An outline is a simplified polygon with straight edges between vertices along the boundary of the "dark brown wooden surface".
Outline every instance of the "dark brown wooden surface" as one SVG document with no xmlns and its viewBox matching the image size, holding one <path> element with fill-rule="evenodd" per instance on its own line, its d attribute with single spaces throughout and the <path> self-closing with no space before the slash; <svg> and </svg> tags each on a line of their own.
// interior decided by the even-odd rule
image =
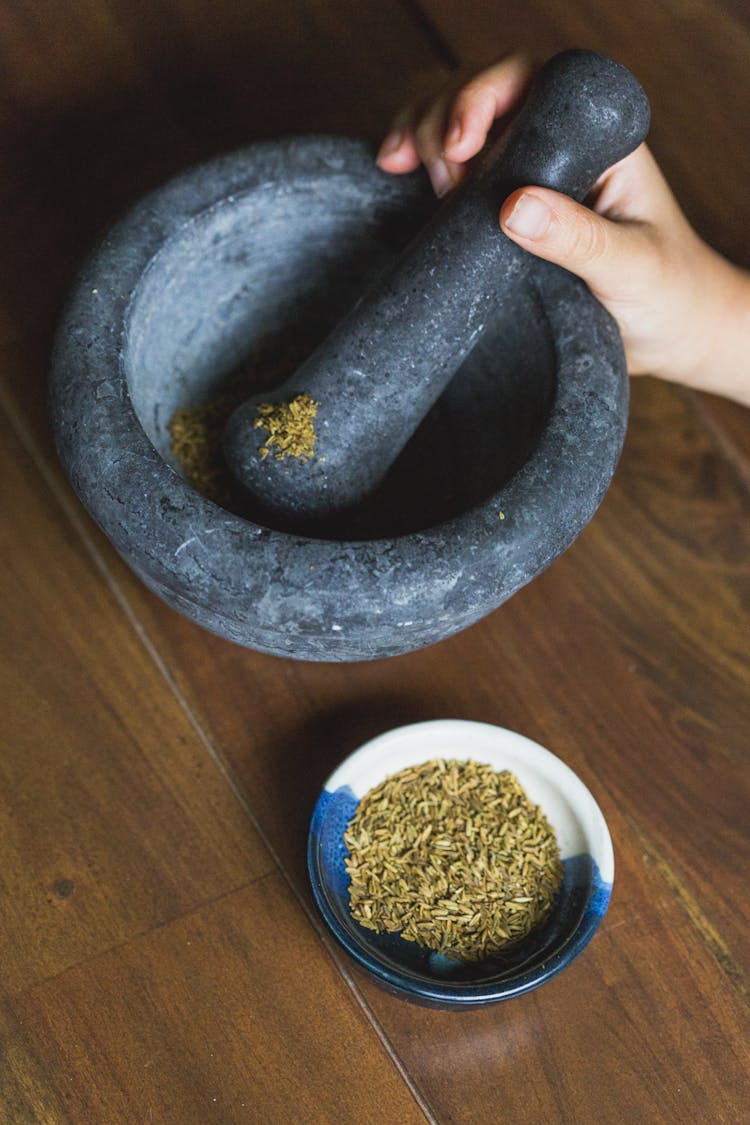
<svg viewBox="0 0 750 1125">
<path fill-rule="evenodd" d="M 425 652 L 363 666 L 306 665 L 241 650 L 206 634 L 162 605 L 125 568 L 72 496 L 54 457 L 43 401 L 50 336 L 76 262 L 106 223 L 144 191 L 191 162 L 261 136 L 312 130 L 379 136 L 415 73 L 489 59 L 519 45 L 543 56 L 570 44 L 602 48 L 635 69 L 654 105 L 653 145 L 694 223 L 726 254 L 750 266 L 747 123 L 750 116 L 750 17 L 738 0 L 494 3 L 459 0 L 297 0 L 20 0 L 0 4 L 0 327 L 2 568 L 0 574 L 2 753 L 0 760 L 0 1119 L 3 1123 L 278 1122 L 739 1122 L 747 1115 L 748 821 L 750 454 L 749 412 L 646 379 L 636 381 L 626 453 L 601 510 L 573 548 L 536 582 L 475 628 Z M 610 824 L 618 865 L 613 903 L 597 939 L 571 968 L 537 992 L 497 1008 L 459 1014 L 422 1010 L 389 997 L 353 969 L 319 929 L 306 882 L 303 844 L 315 794 L 330 768 L 361 740 L 401 722 L 446 715 L 515 727 L 561 754 L 593 790 Z"/>
</svg>

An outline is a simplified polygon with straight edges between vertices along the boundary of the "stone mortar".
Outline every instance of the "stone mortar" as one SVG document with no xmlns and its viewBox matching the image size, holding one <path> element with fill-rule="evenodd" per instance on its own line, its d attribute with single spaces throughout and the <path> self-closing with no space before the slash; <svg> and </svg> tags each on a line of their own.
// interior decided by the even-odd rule
<svg viewBox="0 0 750 1125">
<path fill-rule="evenodd" d="M 491 612 L 562 553 L 588 523 L 607 489 L 619 456 L 626 427 L 628 388 L 623 351 L 616 325 L 583 284 L 563 271 L 536 260 L 511 300 L 498 307 L 479 341 L 368 504 L 342 522 L 320 530 L 285 526 L 259 510 L 237 516 L 205 498 L 186 482 L 171 455 L 167 424 L 175 408 L 210 400 L 225 377 L 244 361 L 283 352 L 292 340 L 301 357 L 318 345 L 362 293 L 376 271 L 386 268 L 435 208 L 425 176 L 392 177 L 378 171 L 368 145 L 337 137 L 308 137 L 258 144 L 189 171 L 146 198 L 113 229 L 83 268 L 57 335 L 51 378 L 51 411 L 60 456 L 78 495 L 126 562 L 166 603 L 215 634 L 266 653 L 308 660 L 359 661 L 406 653 L 456 633 Z"/>
</svg>

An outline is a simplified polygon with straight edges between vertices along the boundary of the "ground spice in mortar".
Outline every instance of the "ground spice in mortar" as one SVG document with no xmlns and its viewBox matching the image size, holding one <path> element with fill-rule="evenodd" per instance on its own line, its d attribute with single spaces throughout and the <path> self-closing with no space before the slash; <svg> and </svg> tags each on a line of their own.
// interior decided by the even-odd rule
<svg viewBox="0 0 750 1125">
<path fill-rule="evenodd" d="M 170 420 L 169 427 L 172 453 L 182 468 L 189 482 L 196 490 L 217 503 L 225 504 L 229 501 L 230 487 L 227 470 L 221 451 L 221 438 L 224 427 L 233 410 L 240 405 L 247 393 L 247 390 L 222 395 L 207 404 L 175 411 Z"/>
<path fill-rule="evenodd" d="M 351 915 L 363 926 L 378 932 L 397 932 L 405 939 L 459 960 L 476 961 L 507 950 L 547 918 L 564 875 L 555 835 L 539 807 L 531 803 L 517 779 L 509 771 L 495 772 L 491 767 L 471 761 L 435 760 L 393 774 L 363 797 L 345 832 Z"/>
<path fill-rule="evenodd" d="M 176 410 L 170 419 L 168 426 L 172 453 L 191 485 L 202 494 L 217 503 L 231 508 L 238 507 L 236 494 L 237 488 L 222 455 L 221 442 L 224 427 L 233 411 L 262 385 L 278 383 L 294 369 L 299 359 L 290 353 L 279 358 L 260 360 L 252 365 L 246 365 L 228 377 L 216 395 L 208 402 Z"/>
<path fill-rule="evenodd" d="M 313 457 L 316 440 L 314 422 L 319 404 L 307 394 L 300 394 L 289 402 L 267 403 L 259 405 L 253 427 L 267 429 L 269 436 L 259 450 L 263 459 L 272 452 L 276 460 L 282 460 L 288 457 L 294 457 L 305 463 Z"/>
</svg>

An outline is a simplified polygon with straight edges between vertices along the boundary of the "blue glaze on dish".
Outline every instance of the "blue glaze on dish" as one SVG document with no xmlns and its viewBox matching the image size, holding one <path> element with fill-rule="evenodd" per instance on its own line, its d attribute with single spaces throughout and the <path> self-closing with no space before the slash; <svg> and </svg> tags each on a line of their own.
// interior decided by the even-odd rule
<svg viewBox="0 0 750 1125">
<path fill-rule="evenodd" d="M 506 955 L 471 964 L 453 960 L 406 941 L 396 934 L 377 934 L 356 923 L 349 912 L 349 881 L 344 862 L 348 854 L 342 835 L 359 802 L 349 785 L 332 792 L 323 789 L 314 811 L 308 841 L 308 867 L 315 900 L 330 929 L 349 954 L 391 992 L 420 1003 L 440 1007 L 471 1007 L 517 996 L 534 989 L 566 967 L 589 943 L 607 910 L 613 884 L 603 881 L 595 858 L 586 853 L 563 859 L 564 877 L 549 921 Z"/>
<path fill-rule="evenodd" d="M 310 845 L 315 841 L 319 852 L 318 865 L 331 892 L 339 899 L 348 900 L 349 879 L 344 862 L 349 853 L 344 842 L 344 832 L 355 811 L 359 801 L 350 786 L 342 786 L 333 793 L 323 789 L 315 808 L 310 829 Z"/>
</svg>

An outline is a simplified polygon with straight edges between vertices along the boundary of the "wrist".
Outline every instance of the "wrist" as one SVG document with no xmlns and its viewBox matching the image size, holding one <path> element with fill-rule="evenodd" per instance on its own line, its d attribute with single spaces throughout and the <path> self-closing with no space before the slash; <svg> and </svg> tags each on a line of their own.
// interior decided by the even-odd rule
<svg viewBox="0 0 750 1125">
<path fill-rule="evenodd" d="M 706 258 L 704 268 L 694 275 L 698 284 L 690 336 L 693 341 L 689 357 L 685 358 L 682 370 L 668 376 L 695 389 L 723 396 L 750 406 L 750 275 L 727 261 L 708 247 L 704 247 Z"/>
</svg>

